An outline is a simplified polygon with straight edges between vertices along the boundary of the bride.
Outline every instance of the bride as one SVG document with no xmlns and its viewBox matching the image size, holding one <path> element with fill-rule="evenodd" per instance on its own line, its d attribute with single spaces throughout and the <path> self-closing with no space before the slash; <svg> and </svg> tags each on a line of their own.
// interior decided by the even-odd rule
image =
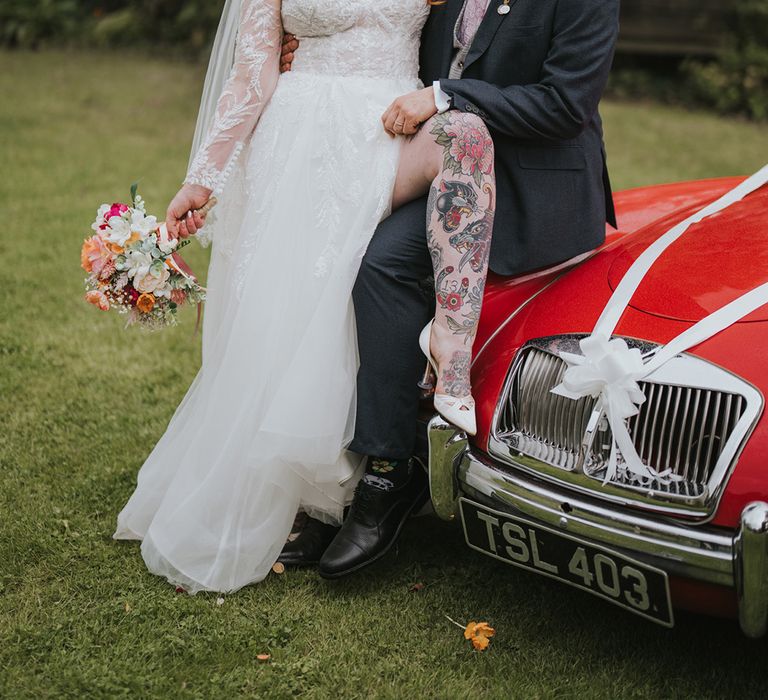
<svg viewBox="0 0 768 700">
<path fill-rule="evenodd" d="M 115 539 L 142 539 L 141 552 L 148 569 L 191 593 L 203 590 L 230 592 L 264 578 L 277 558 L 299 510 L 328 524 L 339 524 L 361 470 L 361 457 L 345 451 L 353 435 L 358 358 L 351 294 L 359 264 L 377 224 L 394 207 L 431 191 L 426 234 L 433 257 L 439 302 L 430 345 L 438 366 L 437 395 L 457 422 L 474 417 L 465 363 L 453 359 L 467 356 L 477 323 L 466 312 L 452 320 L 463 329 L 451 331 L 452 295 L 474 293 L 473 313 L 479 315 L 493 212 L 494 172 L 491 140 L 478 117 L 453 111 L 437 114 L 432 88 L 421 89 L 418 79 L 419 35 L 430 8 L 425 0 L 227 0 L 209 67 L 189 171 L 168 212 L 169 233 L 183 237 L 194 234 L 213 240 L 203 332 L 202 365 L 165 432 L 139 471 L 137 487 L 118 517 Z M 279 74 L 282 27 L 303 39 L 290 73 Z M 465 241 L 450 241 L 458 222 L 472 229 L 472 257 Z M 207 223 L 195 211 L 214 193 L 220 202 Z"/>
</svg>

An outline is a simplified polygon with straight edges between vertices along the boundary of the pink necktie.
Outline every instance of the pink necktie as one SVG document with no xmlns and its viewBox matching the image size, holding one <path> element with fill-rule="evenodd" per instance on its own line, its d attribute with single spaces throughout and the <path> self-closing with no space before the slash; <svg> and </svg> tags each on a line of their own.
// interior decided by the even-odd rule
<svg viewBox="0 0 768 700">
<path fill-rule="evenodd" d="M 461 24 L 459 28 L 458 35 L 459 40 L 466 46 L 471 44 L 478 29 L 487 10 L 490 0 L 466 0 Z"/>
</svg>

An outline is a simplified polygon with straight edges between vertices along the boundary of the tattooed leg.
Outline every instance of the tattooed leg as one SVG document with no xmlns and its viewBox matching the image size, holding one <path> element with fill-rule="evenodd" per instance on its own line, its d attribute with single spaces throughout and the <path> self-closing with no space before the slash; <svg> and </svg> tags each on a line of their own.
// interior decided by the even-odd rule
<svg viewBox="0 0 768 700">
<path fill-rule="evenodd" d="M 431 205 L 427 212 L 427 236 L 430 249 L 441 251 L 439 258 L 433 254 L 435 265 L 436 319 L 433 329 L 432 350 L 440 366 L 436 392 L 465 397 L 471 393 L 469 374 L 472 346 L 478 325 L 486 279 L 494 213 L 495 188 L 493 143 L 484 124 L 474 116 L 456 112 L 448 112 L 432 118 L 429 131 L 441 149 L 442 165 L 431 186 Z"/>
<path fill-rule="evenodd" d="M 469 371 L 472 345 L 477 331 L 486 279 L 494 215 L 495 193 L 494 152 L 492 139 L 483 121 L 475 115 L 452 110 L 432 117 L 404 147 L 394 193 L 394 207 L 429 191 L 427 211 L 427 242 L 433 265 L 435 280 L 436 310 L 431 347 L 439 368 L 436 392 L 464 397 L 470 393 Z"/>
</svg>

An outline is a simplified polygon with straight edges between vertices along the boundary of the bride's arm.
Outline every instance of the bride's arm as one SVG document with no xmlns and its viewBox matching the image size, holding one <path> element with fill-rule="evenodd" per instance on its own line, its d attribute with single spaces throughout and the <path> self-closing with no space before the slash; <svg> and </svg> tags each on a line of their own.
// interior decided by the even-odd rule
<svg viewBox="0 0 768 700">
<path fill-rule="evenodd" d="M 190 165 L 182 188 L 171 203 L 166 217 L 169 233 L 183 236 L 196 231 L 200 224 L 194 219 L 187 219 L 179 225 L 178 221 L 191 209 L 199 208 L 211 194 L 220 192 L 233 165 L 251 134 L 264 108 L 274 91 L 279 75 L 279 63 L 281 40 L 280 0 L 242 0 L 238 34 L 233 67 L 219 99 L 213 121 Z"/>
</svg>

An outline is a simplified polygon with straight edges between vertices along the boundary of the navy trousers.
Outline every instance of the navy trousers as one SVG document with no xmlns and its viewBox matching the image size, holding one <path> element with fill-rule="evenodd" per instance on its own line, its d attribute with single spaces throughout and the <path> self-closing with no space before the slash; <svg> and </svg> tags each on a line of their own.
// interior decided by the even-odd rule
<svg viewBox="0 0 768 700">
<path fill-rule="evenodd" d="M 434 314 L 433 270 L 426 242 L 426 210 L 427 200 L 426 196 L 401 207 L 380 223 L 364 256 L 353 293 L 360 357 L 360 367 L 357 380 L 357 410 L 355 436 L 350 449 L 359 453 L 389 459 L 407 459 L 413 455 L 419 428 L 417 421 L 420 391 L 417 385 L 424 371 L 426 359 L 419 349 L 418 338 L 422 329 Z"/>
</svg>

